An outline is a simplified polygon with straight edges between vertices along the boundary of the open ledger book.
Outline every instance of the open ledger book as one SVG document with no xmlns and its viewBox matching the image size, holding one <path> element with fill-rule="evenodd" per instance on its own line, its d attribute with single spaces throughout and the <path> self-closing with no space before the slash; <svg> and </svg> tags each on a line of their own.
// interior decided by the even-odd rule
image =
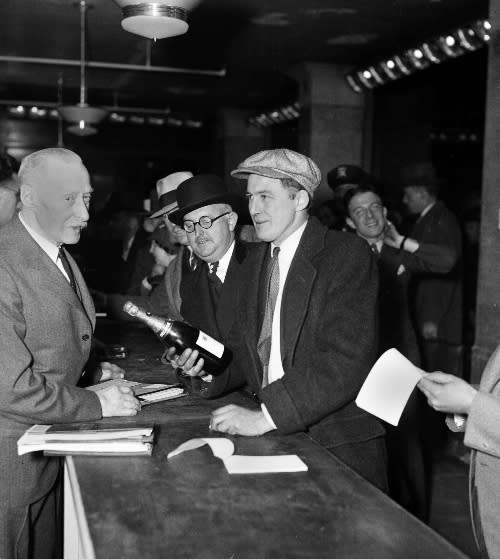
<svg viewBox="0 0 500 559">
<path fill-rule="evenodd" d="M 45 454 L 58 455 L 88 454 L 97 455 L 150 455 L 152 451 L 153 437 L 153 426 L 141 427 L 96 423 L 81 423 L 79 424 L 44 425 L 35 425 L 28 429 L 17 442 L 18 451 L 19 455 L 37 451 L 44 451 Z"/>
</svg>

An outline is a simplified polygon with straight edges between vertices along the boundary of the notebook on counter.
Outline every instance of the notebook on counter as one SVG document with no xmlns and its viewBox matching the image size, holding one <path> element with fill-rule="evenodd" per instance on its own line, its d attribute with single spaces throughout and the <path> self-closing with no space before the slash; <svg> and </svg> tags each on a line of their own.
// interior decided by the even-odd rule
<svg viewBox="0 0 500 559">
<path fill-rule="evenodd" d="M 151 455 L 154 437 L 154 426 L 138 427 L 122 424 L 96 423 L 80 423 L 78 424 L 44 425 L 35 425 L 29 428 L 17 442 L 18 456 L 32 452 L 41 451 L 49 455 L 70 455 L 87 454 L 112 456 L 113 455 Z"/>
<path fill-rule="evenodd" d="M 187 391 L 179 384 L 155 384 L 135 382 L 124 379 L 113 379 L 87 387 L 87 389 L 96 392 L 111 386 L 127 386 L 132 389 L 135 395 L 141 401 L 142 407 L 150 404 L 168 400 L 176 399 L 188 395 Z"/>
</svg>

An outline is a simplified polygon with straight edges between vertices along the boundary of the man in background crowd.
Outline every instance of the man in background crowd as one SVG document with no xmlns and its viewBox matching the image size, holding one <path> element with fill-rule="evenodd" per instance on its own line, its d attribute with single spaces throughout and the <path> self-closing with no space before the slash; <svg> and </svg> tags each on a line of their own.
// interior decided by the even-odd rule
<svg viewBox="0 0 500 559">
<path fill-rule="evenodd" d="M 461 363 L 462 355 L 462 279 L 461 275 L 462 239 L 460 228 L 456 217 L 438 198 L 438 184 L 432 168 L 426 164 L 418 164 L 404 171 L 404 193 L 403 202 L 410 213 L 417 218 L 407 237 L 400 237 L 400 248 L 407 250 L 414 243 L 436 245 L 446 251 L 447 257 L 442 263 L 441 270 L 430 270 L 415 276 L 412 285 L 412 310 L 421 346 L 422 359 L 425 370 L 451 370 L 460 375 L 462 371 Z"/>
<path fill-rule="evenodd" d="M 0 155 L 0 227 L 10 221 L 17 211 L 19 203 L 19 186 L 17 176 L 18 165 L 14 158 L 6 154 Z"/>
</svg>

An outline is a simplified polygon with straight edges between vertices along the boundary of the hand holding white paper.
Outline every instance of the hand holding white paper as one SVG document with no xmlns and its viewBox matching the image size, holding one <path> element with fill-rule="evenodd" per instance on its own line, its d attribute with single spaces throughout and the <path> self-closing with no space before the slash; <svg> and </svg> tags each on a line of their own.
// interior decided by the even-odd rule
<svg viewBox="0 0 500 559">
<path fill-rule="evenodd" d="M 399 352 L 394 347 L 384 353 L 373 366 L 364 383 L 355 401 L 359 407 L 392 425 L 397 426 L 405 406 L 412 392 L 424 373 Z"/>
</svg>

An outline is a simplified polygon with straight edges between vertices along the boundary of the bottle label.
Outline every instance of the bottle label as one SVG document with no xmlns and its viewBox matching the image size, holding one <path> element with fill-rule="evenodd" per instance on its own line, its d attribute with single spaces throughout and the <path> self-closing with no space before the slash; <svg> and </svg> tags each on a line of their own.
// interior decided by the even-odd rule
<svg viewBox="0 0 500 559">
<path fill-rule="evenodd" d="M 221 358 L 224 352 L 224 345 L 200 330 L 196 343 L 197 345 L 219 358 Z"/>
</svg>

